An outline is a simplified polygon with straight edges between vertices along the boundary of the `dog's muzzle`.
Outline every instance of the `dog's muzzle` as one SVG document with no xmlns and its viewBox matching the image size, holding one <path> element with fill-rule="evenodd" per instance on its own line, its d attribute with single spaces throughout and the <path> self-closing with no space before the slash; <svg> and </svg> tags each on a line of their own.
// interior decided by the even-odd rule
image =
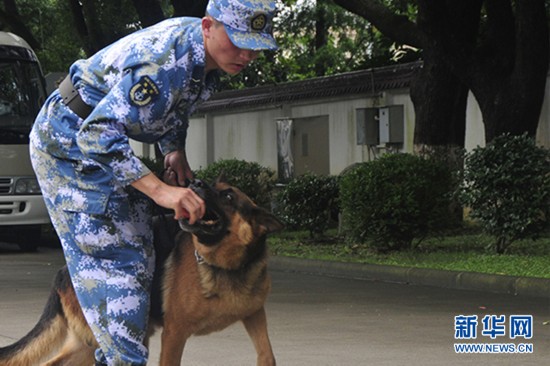
<svg viewBox="0 0 550 366">
<path fill-rule="evenodd" d="M 226 225 L 225 215 L 216 202 L 217 196 L 217 192 L 201 180 L 195 180 L 190 183 L 189 188 L 193 190 L 204 201 L 206 208 L 204 216 L 191 225 L 187 218 L 179 219 L 179 225 L 182 230 L 196 235 L 203 239 L 206 237 L 213 237 L 223 232 Z"/>
</svg>

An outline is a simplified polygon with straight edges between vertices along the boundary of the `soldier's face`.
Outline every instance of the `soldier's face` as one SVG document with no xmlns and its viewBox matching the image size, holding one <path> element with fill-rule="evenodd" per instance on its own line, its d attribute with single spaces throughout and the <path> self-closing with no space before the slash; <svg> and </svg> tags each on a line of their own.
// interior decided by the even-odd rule
<svg viewBox="0 0 550 366">
<path fill-rule="evenodd" d="M 203 18 L 203 32 L 205 39 L 206 58 L 207 60 L 206 70 L 220 69 L 231 75 L 236 75 L 241 71 L 252 61 L 258 57 L 260 51 L 247 50 L 236 47 L 231 41 L 228 36 L 223 25 L 209 18 Z"/>
</svg>

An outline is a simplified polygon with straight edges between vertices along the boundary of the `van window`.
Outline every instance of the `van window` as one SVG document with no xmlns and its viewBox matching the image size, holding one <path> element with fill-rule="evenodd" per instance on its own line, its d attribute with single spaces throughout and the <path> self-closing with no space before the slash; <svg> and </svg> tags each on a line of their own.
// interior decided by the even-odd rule
<svg viewBox="0 0 550 366">
<path fill-rule="evenodd" d="M 41 73 L 38 64 L 31 62 L 8 60 L 4 61 L 0 59 L 0 144 L 27 144 L 29 133 L 35 118 L 45 98 L 42 85 Z"/>
</svg>

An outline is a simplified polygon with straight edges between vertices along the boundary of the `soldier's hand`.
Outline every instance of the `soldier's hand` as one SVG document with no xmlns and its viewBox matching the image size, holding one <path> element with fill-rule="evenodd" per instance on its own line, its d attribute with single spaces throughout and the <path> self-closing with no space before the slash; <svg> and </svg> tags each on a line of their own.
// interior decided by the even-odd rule
<svg viewBox="0 0 550 366">
<path fill-rule="evenodd" d="M 158 204 L 164 207 L 174 210 L 175 215 L 174 219 L 179 219 L 184 218 L 188 219 L 191 225 L 204 216 L 205 212 L 205 206 L 204 202 L 195 192 L 188 188 L 166 186 L 165 192 L 159 196 Z"/>
<path fill-rule="evenodd" d="M 205 213 L 205 206 L 204 202 L 195 192 L 188 188 L 173 186 L 166 184 L 153 174 L 149 174 L 131 183 L 132 186 L 148 196 L 152 199 L 159 205 L 166 208 L 174 210 L 175 215 L 175 219 L 188 218 L 190 224 L 194 224 L 199 219 L 203 217 Z"/>
<path fill-rule="evenodd" d="M 177 179 L 177 184 L 180 186 L 185 186 L 185 179 L 193 180 L 193 174 L 186 157 L 185 151 L 179 150 L 168 153 L 165 157 L 164 160 L 164 165 L 165 169 L 170 170 L 174 172 Z"/>
</svg>

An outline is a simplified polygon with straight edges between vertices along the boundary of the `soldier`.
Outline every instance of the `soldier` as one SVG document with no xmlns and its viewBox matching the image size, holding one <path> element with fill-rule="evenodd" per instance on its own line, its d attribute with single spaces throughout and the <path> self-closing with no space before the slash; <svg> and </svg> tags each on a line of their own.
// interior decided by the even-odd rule
<svg viewBox="0 0 550 366">
<path fill-rule="evenodd" d="M 70 68 L 68 76 L 46 102 L 36 120 L 31 135 L 31 158 L 54 226 L 61 241 L 74 288 L 85 316 L 100 346 L 95 355 L 98 365 L 146 365 L 148 353 L 143 343 L 147 327 L 150 285 L 154 266 L 150 205 L 151 200 L 161 206 L 174 210 L 176 218 L 188 217 L 191 224 L 201 218 L 205 210 L 203 201 L 190 189 L 168 185 L 159 180 L 134 154 L 129 144 L 129 139 L 150 143 L 158 143 L 163 154 L 165 167 L 176 173 L 180 185 L 187 178 L 192 180 L 192 173 L 186 158 L 185 145 L 188 118 L 202 101 L 208 99 L 218 85 L 218 70 L 235 75 L 256 58 L 261 50 L 275 50 L 277 46 L 272 34 L 272 22 L 276 4 L 269 0 L 210 0 L 205 18 L 173 18 L 134 33 L 101 50 L 90 58 L 76 61 Z"/>
</svg>

